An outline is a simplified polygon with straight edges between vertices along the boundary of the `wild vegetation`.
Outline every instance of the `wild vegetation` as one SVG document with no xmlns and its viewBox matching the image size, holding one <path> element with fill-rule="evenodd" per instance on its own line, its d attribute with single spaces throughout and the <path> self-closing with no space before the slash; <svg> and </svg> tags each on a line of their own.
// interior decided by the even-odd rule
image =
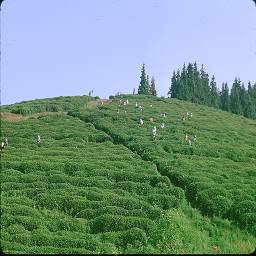
<svg viewBox="0 0 256 256">
<path fill-rule="evenodd" d="M 256 239 L 255 206 L 256 192 L 255 188 L 256 164 L 255 121 L 211 108 L 173 99 L 163 99 L 151 96 L 136 95 L 115 97 L 112 101 L 91 109 L 73 104 L 69 109 L 68 115 L 61 113 L 45 116 L 31 116 L 18 122 L 2 121 L 1 139 L 7 137 L 10 143 L 1 154 L 1 246 L 4 253 L 144 253 L 248 253 L 255 249 Z M 184 140 L 185 134 L 197 135 L 197 139 L 190 147 Z M 187 111 L 193 112 L 193 117 L 184 122 L 180 121 L 180 114 Z M 157 142 L 152 142 L 151 129 L 154 124 L 157 128 Z M 41 135 L 41 144 L 37 145 L 34 140 L 37 133 Z M 143 112 L 134 106 L 136 102 L 145 106 Z M 130 104 L 118 106 L 123 98 L 128 99 Z M 145 121 L 143 125 L 139 125 L 139 117 Z M 159 128 L 162 122 L 166 123 L 164 129 Z M 11 112 L 17 105 L 7 107 Z M 167 113 L 165 118 L 159 115 L 163 112 Z M 154 118 L 153 123 L 148 120 Z"/>
</svg>

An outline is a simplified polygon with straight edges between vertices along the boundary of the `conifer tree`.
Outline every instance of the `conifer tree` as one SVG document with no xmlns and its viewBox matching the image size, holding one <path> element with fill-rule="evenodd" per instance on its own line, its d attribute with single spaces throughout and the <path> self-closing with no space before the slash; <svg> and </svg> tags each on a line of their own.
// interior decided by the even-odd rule
<svg viewBox="0 0 256 256">
<path fill-rule="evenodd" d="M 177 96 L 177 83 L 176 74 L 174 70 L 173 73 L 171 80 L 171 85 L 169 89 L 168 94 L 169 96 L 170 94 L 171 98 L 176 98 Z"/>
<path fill-rule="evenodd" d="M 201 84 L 200 76 L 199 71 L 198 72 L 196 61 L 193 65 L 193 86 L 194 90 L 193 95 L 192 102 L 199 103 L 200 103 L 200 99 L 202 91 Z"/>
<path fill-rule="evenodd" d="M 187 67 L 186 73 L 187 77 L 187 81 L 186 85 L 187 87 L 187 93 L 186 97 L 187 99 L 188 100 L 193 102 L 194 87 L 193 78 L 193 66 L 190 62 Z"/>
<path fill-rule="evenodd" d="M 180 76 L 179 86 L 178 87 L 177 94 L 177 98 L 183 100 L 188 100 L 188 92 L 187 79 L 186 68 L 185 63 L 184 63 Z"/>
<path fill-rule="evenodd" d="M 202 64 L 200 71 L 201 88 L 201 92 L 200 101 L 201 104 L 208 104 L 209 96 L 210 92 L 209 91 L 209 76 L 204 70 L 203 66 Z"/>
<path fill-rule="evenodd" d="M 157 96 L 157 93 L 155 84 L 155 80 L 153 76 L 152 77 L 150 86 L 150 90 L 149 90 L 151 95 L 156 96 Z"/>
<path fill-rule="evenodd" d="M 147 93 L 145 94 L 150 94 L 150 88 L 149 79 L 149 75 L 147 75 L 146 78 L 146 91 Z"/>
<path fill-rule="evenodd" d="M 217 108 L 218 108 L 218 95 L 217 88 L 215 80 L 215 78 L 213 75 L 210 83 L 210 89 L 209 102 L 209 106 L 211 106 Z"/>
<path fill-rule="evenodd" d="M 240 79 L 235 78 L 235 80 L 232 86 L 230 98 L 230 106 L 231 112 L 235 113 L 236 114 L 242 115 L 243 113 L 242 107 L 240 99 L 240 94 L 241 88 L 240 83 L 241 83 Z"/>
<path fill-rule="evenodd" d="M 138 88 L 138 94 L 148 94 L 147 81 L 147 79 L 145 69 L 145 64 L 143 64 L 141 72 L 140 80 L 140 84 Z"/>
<path fill-rule="evenodd" d="M 256 108 L 254 103 L 250 95 L 247 90 L 245 95 L 245 99 L 244 112 L 244 116 L 248 118 L 255 119 L 256 119 Z"/>
<path fill-rule="evenodd" d="M 222 89 L 220 97 L 221 107 L 222 110 L 226 111 L 230 111 L 230 104 L 229 93 L 229 89 L 227 83 L 223 83 L 222 85 Z"/>
</svg>

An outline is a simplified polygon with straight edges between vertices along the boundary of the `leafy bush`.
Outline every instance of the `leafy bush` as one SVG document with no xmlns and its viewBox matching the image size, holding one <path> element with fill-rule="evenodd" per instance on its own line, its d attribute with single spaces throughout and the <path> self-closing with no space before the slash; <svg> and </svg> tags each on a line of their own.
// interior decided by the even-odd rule
<svg viewBox="0 0 256 256">
<path fill-rule="evenodd" d="M 92 220 L 91 225 L 90 225 L 92 233 L 106 232 L 113 231 L 119 231 L 126 230 L 131 228 L 136 227 L 140 228 L 146 231 L 148 230 L 149 226 L 153 224 L 153 222 L 149 219 L 145 218 L 133 217 L 129 217 L 118 215 L 111 215 L 107 214 L 94 218 L 96 219 Z"/>
</svg>

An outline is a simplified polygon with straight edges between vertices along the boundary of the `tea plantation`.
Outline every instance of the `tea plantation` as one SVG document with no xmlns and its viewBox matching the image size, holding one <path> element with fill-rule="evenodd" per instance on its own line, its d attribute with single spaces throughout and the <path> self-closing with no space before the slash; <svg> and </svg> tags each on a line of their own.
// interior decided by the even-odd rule
<svg viewBox="0 0 256 256">
<path fill-rule="evenodd" d="M 59 253 L 64 254 L 115 253 L 250 253 L 256 248 L 256 122 L 245 118 L 211 108 L 173 99 L 165 99 L 149 96 L 128 95 L 116 97 L 103 105 L 88 109 L 88 104 L 81 103 L 81 98 L 69 97 L 70 105 L 60 105 L 55 114 L 36 116 L 32 113 L 48 111 L 44 106 L 49 106 L 51 99 L 43 100 L 43 108 L 38 107 L 40 100 L 22 103 L 22 108 L 28 111 L 18 111 L 18 104 L 2 107 L 4 111 L 26 115 L 26 119 L 22 119 L 16 122 L 1 120 L 1 139 L 8 138 L 9 144 L 1 154 L 1 249 L 6 253 Z M 184 140 L 185 134 L 198 136 L 190 147 Z M 193 117 L 183 122 L 180 118 L 181 114 L 188 111 L 193 112 Z M 151 130 L 154 124 L 157 128 L 157 138 L 154 143 L 151 138 Z M 129 105 L 120 105 L 120 100 L 129 98 Z M 37 145 L 34 137 L 39 133 L 41 137 L 41 143 Z M 136 101 L 145 107 L 143 113 L 135 105 Z M 144 125 L 139 124 L 140 117 L 144 120 Z M 161 122 L 165 122 L 165 128 L 160 128 Z M 165 118 L 159 114 L 166 112 Z M 62 111 L 69 111 L 67 115 Z M 148 120 L 154 118 L 153 123 Z"/>
</svg>

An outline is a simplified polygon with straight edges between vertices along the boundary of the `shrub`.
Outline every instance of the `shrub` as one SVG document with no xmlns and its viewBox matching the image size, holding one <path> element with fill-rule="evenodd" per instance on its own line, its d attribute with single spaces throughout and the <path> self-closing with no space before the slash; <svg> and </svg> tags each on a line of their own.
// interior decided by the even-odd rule
<svg viewBox="0 0 256 256">
<path fill-rule="evenodd" d="M 145 246 L 147 242 L 147 236 L 145 232 L 141 229 L 136 227 L 134 228 L 132 228 L 122 233 L 121 232 L 120 241 L 120 245 L 125 248 L 126 248 L 128 244 L 133 245 L 139 244 Z"/>
<path fill-rule="evenodd" d="M 135 217 L 129 217 L 117 215 L 111 215 L 107 214 L 95 218 L 95 219 L 91 221 L 91 225 L 90 225 L 92 233 L 106 232 L 111 231 L 119 231 L 126 230 L 130 228 L 137 227 L 147 231 L 149 226 L 153 224 L 153 223 L 150 219 Z"/>
</svg>

